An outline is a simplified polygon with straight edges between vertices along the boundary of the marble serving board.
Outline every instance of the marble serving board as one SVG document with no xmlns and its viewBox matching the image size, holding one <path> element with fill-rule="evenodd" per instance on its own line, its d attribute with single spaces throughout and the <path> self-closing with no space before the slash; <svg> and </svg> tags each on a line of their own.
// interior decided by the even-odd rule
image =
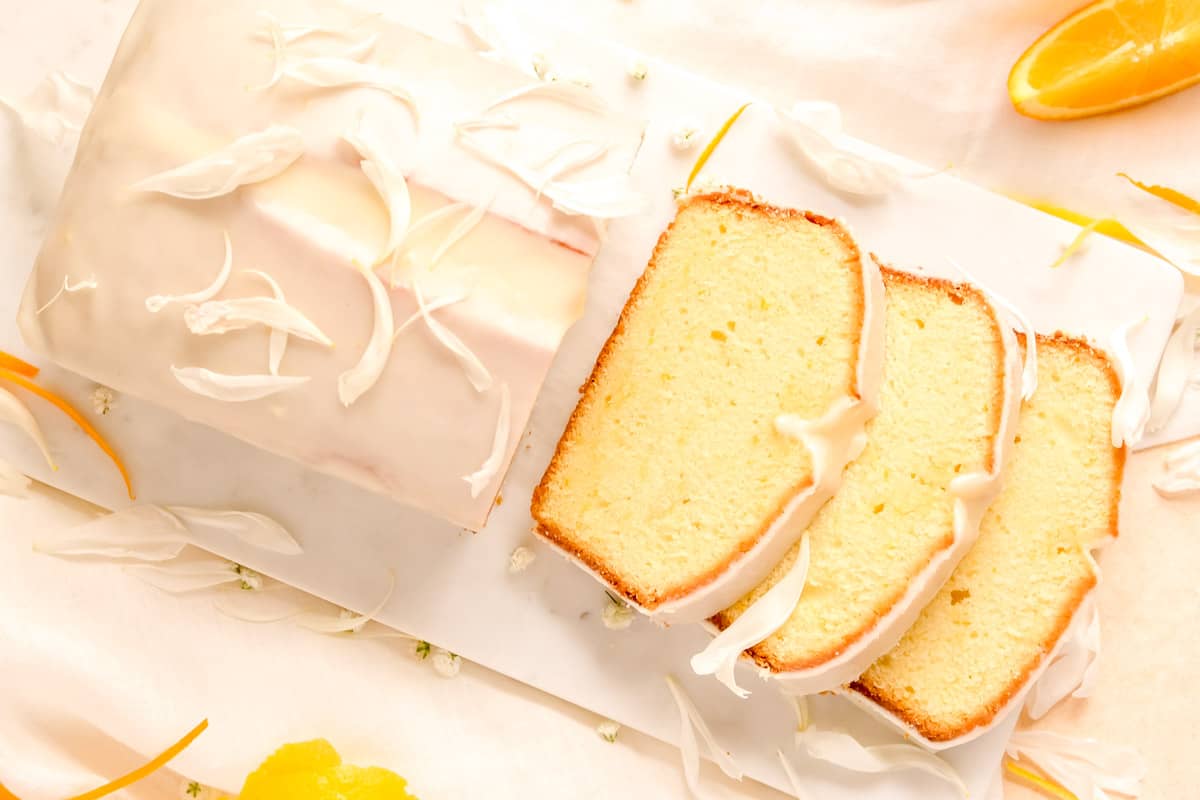
<svg viewBox="0 0 1200 800">
<path fill-rule="evenodd" d="M 519 23 L 560 72 L 587 79 L 614 104 L 650 121 L 633 175 L 650 202 L 646 214 L 614 223 L 594 268 L 586 314 L 566 338 L 503 487 L 503 502 L 477 536 L 256 449 L 132 397 L 118 396 L 113 411 L 97 423 L 127 458 L 141 501 L 258 510 L 281 520 L 304 545 L 303 556 L 283 557 L 261 552 L 213 534 L 200 543 L 206 548 L 350 609 L 374 607 L 394 570 L 398 588 L 378 619 L 478 663 L 668 742 L 679 739 L 678 718 L 662 677 L 669 672 L 680 677 L 720 740 L 752 778 L 783 789 L 787 784 L 774 751 L 791 751 L 792 709 L 771 685 L 755 683 L 752 698 L 741 702 L 714 681 L 690 677 L 688 659 L 708 636 L 696 626 L 661 629 L 639 619 L 628 631 L 609 631 L 600 622 L 606 594 L 589 577 L 531 538 L 528 502 L 588 373 L 657 237 L 674 213 L 673 187 L 682 185 L 699 149 L 681 152 L 671 145 L 672 132 L 685 120 L 697 124 L 707 138 L 748 96 L 650 59 L 644 83 L 625 74 L 631 52 L 529 19 Z M 707 175 L 750 188 L 773 200 L 845 218 L 863 247 L 896 265 L 957 277 L 951 259 L 1022 309 L 1039 330 L 1083 333 L 1103 344 L 1120 324 L 1146 317 L 1130 341 L 1141 381 L 1150 381 L 1183 292 L 1177 272 L 1141 252 L 1099 237 L 1064 270 L 1047 268 L 1078 229 L 944 174 L 911 180 L 878 200 L 856 200 L 833 191 L 791 152 L 769 108 L 753 105 L 711 161 Z M 0 124 L 0 224 L 7 250 L 0 278 L 0 348 L 28 356 L 14 325 L 16 302 L 36 250 L 45 210 L 33 208 L 21 182 L 27 177 L 16 128 Z M 0 427 L 0 454 L 39 479 L 111 509 L 129 503 L 108 461 L 58 414 L 35 407 L 62 467 L 52 475 L 20 434 Z M 82 78 L 98 84 L 122 28 L 124 2 L 79 10 L 54 48 Z M 916 772 L 864 777 L 804 762 L 815 796 L 827 798 L 950 798 L 954 791 Z M 1011 720 L 983 738 L 944 754 L 980 798 L 994 778 Z M 261 729 L 262 746 L 215 762 L 184 753 L 186 772 L 215 785 L 234 785 L 279 736 L 273 726 L 240 720 L 251 739 Z M 387 4 L 387 13 L 438 37 L 470 44 L 450 7 L 405 0 Z M 829 700 L 823 710 L 840 724 L 880 741 L 890 734 L 841 701 Z M 93 384 L 48 367 L 43 380 L 87 409 Z M 137 748 L 152 750 L 179 726 L 173 718 L 140 721 Z M 509 554 L 519 545 L 533 546 L 539 557 L 525 572 L 509 574 Z M 930 171 L 857 143 L 854 147 L 917 174 Z M 327 722 L 352 731 L 354 719 Z M 272 709 L 257 709 L 256 717 L 269 720 Z M 36 64 L 39 73 L 64 64 Z M 219 724 L 224 711 L 208 711 Z"/>
</svg>

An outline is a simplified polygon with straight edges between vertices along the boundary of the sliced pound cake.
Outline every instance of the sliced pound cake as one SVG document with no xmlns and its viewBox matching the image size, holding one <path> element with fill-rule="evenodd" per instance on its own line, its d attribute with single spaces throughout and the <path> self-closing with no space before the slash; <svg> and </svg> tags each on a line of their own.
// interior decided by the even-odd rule
<svg viewBox="0 0 1200 800">
<path fill-rule="evenodd" d="M 807 693 L 832 689 L 853 679 L 891 647 L 931 599 L 976 538 L 983 511 L 995 494 L 1004 453 L 1011 441 L 1020 397 L 1020 365 L 1015 336 L 981 292 L 970 286 L 886 269 L 882 270 L 887 299 L 884 377 L 878 414 L 867 424 L 867 444 L 861 455 L 846 469 L 841 490 L 817 515 L 808 529 L 810 560 L 804 591 L 788 622 L 746 653 L 783 683 L 788 692 Z M 711 621 L 723 630 L 788 572 L 800 548 L 793 548 L 762 585 Z"/>
<path fill-rule="evenodd" d="M 1116 535 L 1124 450 L 1111 447 L 1110 429 L 1113 407 L 1120 393 L 1119 381 L 1107 358 L 1082 341 L 1059 336 L 1038 338 L 1038 389 L 1021 411 L 1015 448 L 1005 471 L 1002 492 L 985 517 L 978 542 L 897 646 L 873 664 L 851 688 L 851 694 L 872 700 L 898 723 L 933 746 L 949 746 L 985 729 L 1011 703 L 1016 703 L 1046 660 L 1097 579 L 1090 549 Z"/>
<path fill-rule="evenodd" d="M 742 190 L 732 190 L 686 198 L 655 249 L 598 361 L 531 505 L 539 533 L 644 612 L 677 622 L 700 621 L 727 606 L 763 579 L 798 538 L 818 508 L 834 490 L 846 462 L 862 447 L 862 428 L 873 409 L 881 373 L 882 287 L 876 265 L 862 260 L 851 238 L 837 222 L 810 213 L 766 205 Z M 776 419 L 787 414 L 807 420 L 833 419 L 841 440 L 823 453 L 818 471 L 805 444 L 777 430 Z"/>
</svg>

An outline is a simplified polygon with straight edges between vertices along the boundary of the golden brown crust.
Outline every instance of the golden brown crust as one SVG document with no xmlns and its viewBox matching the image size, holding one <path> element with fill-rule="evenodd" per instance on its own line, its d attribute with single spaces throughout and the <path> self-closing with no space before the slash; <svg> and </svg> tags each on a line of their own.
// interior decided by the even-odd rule
<svg viewBox="0 0 1200 800">
<path fill-rule="evenodd" d="M 858 628 L 842 637 L 835 645 L 819 653 L 801 659 L 783 660 L 770 651 L 765 641 L 746 651 L 747 655 L 760 666 L 777 673 L 793 672 L 808 669 L 826 663 L 839 655 L 848 647 L 871 631 L 900 601 L 907 590 L 906 586 L 900 589 Z M 871 257 L 879 267 L 885 283 L 902 283 L 921 286 L 947 294 L 954 303 L 961 304 L 970 298 L 988 310 L 998 331 L 1002 322 L 996 317 L 991 305 L 981 291 L 972 285 L 895 269 L 887 265 L 872 252 Z M 953 546 L 954 537 L 952 532 L 947 532 L 929 553 L 922 567 L 922 571 L 941 553 Z M 993 441 L 1000 432 L 1003 408 L 1001 404 L 996 404 L 991 422 Z M 733 618 L 725 610 L 709 620 L 721 631 L 733 623 Z M 1004 366 L 1005 360 L 1003 340 L 998 334 L 996 338 L 996 361 Z M 985 469 L 994 470 L 996 447 L 991 447 L 986 455 Z M 1004 370 L 1002 365 L 998 378 L 1003 392 Z"/>
<path fill-rule="evenodd" d="M 928 740 L 941 742 L 953 740 L 991 722 L 1024 688 L 1034 673 L 1059 642 L 1088 593 L 1096 586 L 1099 578 L 1092 572 L 1077 588 L 1060 610 L 1054 628 L 1039 649 L 1039 656 L 1023 665 L 1019 674 L 996 696 L 987 701 L 978 713 L 956 725 L 938 722 L 906 707 L 896 699 L 876 688 L 857 680 L 847 687 L 869 699 L 915 729 Z M 1120 379 L 1108 355 L 1085 340 L 1059 331 L 1052 335 L 1037 334 L 1038 347 L 1064 347 L 1072 350 L 1077 358 L 1091 361 L 1102 369 L 1108 378 L 1114 403 L 1121 391 Z M 1107 539 L 1114 539 L 1118 536 L 1120 495 L 1126 457 L 1126 448 L 1114 448 L 1115 472 L 1112 488 Z M 1023 345 L 1024 337 L 1018 334 Z"/>
<path fill-rule="evenodd" d="M 557 472 L 565 444 L 572 441 L 580 415 L 590 406 L 612 351 L 624 336 L 626 323 L 638 304 L 647 281 L 656 267 L 659 254 L 675 224 L 674 219 L 659 238 L 644 271 L 634 286 L 615 326 L 600 352 L 592 371 L 581 390 L 581 397 L 569 420 L 547 469 L 532 495 L 531 512 L 537 526 L 537 533 L 597 574 L 618 593 L 644 608 L 652 609 L 665 602 L 685 597 L 719 577 L 758 543 L 795 497 L 812 485 L 811 476 L 797 483 L 787 492 L 776 509 L 753 534 L 742 540 L 736 550 L 712 569 L 688 583 L 653 594 L 641 591 L 625 582 L 612 568 L 596 555 L 577 546 L 570 535 L 542 512 L 549 486 Z M 802 219 L 831 230 L 847 248 L 852 265 L 857 267 L 860 291 L 858 306 L 860 320 L 864 318 L 866 300 L 863 295 L 861 254 L 851 236 L 838 221 L 811 212 L 766 204 L 745 189 L 730 188 L 726 190 L 690 196 L 680 199 L 679 210 L 698 203 L 706 203 L 780 219 Z M 856 368 L 851 370 L 850 391 L 856 398 L 860 398 Z M 856 338 L 853 352 L 857 352 L 861 341 Z M 857 336 L 862 336 L 860 324 Z"/>
</svg>

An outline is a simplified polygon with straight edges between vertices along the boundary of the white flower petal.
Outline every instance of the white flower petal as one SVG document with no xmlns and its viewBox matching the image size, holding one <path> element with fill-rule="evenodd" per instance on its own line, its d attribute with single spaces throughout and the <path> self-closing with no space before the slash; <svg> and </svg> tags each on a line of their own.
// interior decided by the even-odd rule
<svg viewBox="0 0 1200 800">
<path fill-rule="evenodd" d="M 296 624 L 315 632 L 330 634 L 347 633 L 353 632 L 361 628 L 387 606 L 395 590 L 396 584 L 396 576 L 394 570 L 388 569 L 389 588 L 380 602 L 369 612 L 359 615 L 353 614 L 333 616 L 314 612 L 307 612 L 296 617 Z"/>
<path fill-rule="evenodd" d="M 459 21 L 480 45 L 484 56 L 513 65 L 525 73 L 539 77 L 550 75 L 544 63 L 544 58 L 527 36 L 525 29 L 502 4 L 488 0 L 463 0 Z"/>
<path fill-rule="evenodd" d="M 452 678 L 457 676 L 461 669 L 461 658 L 456 654 L 441 648 L 434 648 L 430 659 L 431 665 L 436 674 L 444 678 Z"/>
<path fill-rule="evenodd" d="M 1039 767 L 1053 780 L 1082 800 L 1107 800 L 1110 792 L 1138 797 L 1147 770 L 1145 762 L 1136 750 L 1091 739 L 1075 738 L 1048 731 L 1021 730 L 1014 733 L 1005 749 L 1011 758 L 1024 758 Z"/>
<path fill-rule="evenodd" d="M 191 531 L 209 529 L 233 536 L 244 543 L 260 549 L 285 555 L 299 555 L 304 551 L 293 536 L 278 522 L 263 514 L 236 510 L 212 509 L 171 505 L 166 509 L 173 514 Z"/>
<path fill-rule="evenodd" d="M 156 295 L 146 298 L 145 305 L 148 311 L 156 314 L 169 304 L 174 303 L 203 303 L 212 299 L 223 290 L 231 274 L 233 261 L 231 241 L 228 232 L 223 231 L 225 253 L 223 264 L 215 279 L 208 287 L 193 293 L 173 296 L 169 295 Z"/>
<path fill-rule="evenodd" d="M 786 623 L 795 610 L 805 587 L 810 558 L 809 538 L 806 531 L 801 539 L 799 555 L 782 579 L 775 584 L 761 597 L 753 603 L 730 625 L 713 638 L 703 650 L 691 658 L 692 669 L 698 675 L 715 675 L 719 681 L 740 698 L 748 697 L 750 692 L 738 686 L 736 679 L 736 665 L 743 652 L 767 638 Z"/>
<path fill-rule="evenodd" d="M 800 779 L 793 766 L 784 754 L 782 750 L 777 750 L 777 754 L 790 785 L 793 795 L 796 800 L 808 800 L 802 791 L 800 784 Z"/>
<path fill-rule="evenodd" d="M 635 617 L 634 610 L 625 602 L 619 598 L 609 595 L 601 616 L 602 623 L 606 629 L 618 631 L 628 629 L 631 625 Z"/>
<path fill-rule="evenodd" d="M 310 376 L 282 376 L 266 374 L 234 375 L 214 372 L 200 367 L 191 367 L 179 368 L 172 365 L 171 370 L 177 381 L 191 392 L 212 399 L 227 402 L 247 402 L 265 397 L 303 385 L 310 380 Z"/>
<path fill-rule="evenodd" d="M 1164 459 L 1165 475 L 1154 481 L 1153 486 L 1159 495 L 1169 499 L 1179 496 L 1200 492 L 1200 441 L 1187 444 L 1169 452 Z"/>
<path fill-rule="evenodd" d="M 285 65 L 282 71 L 282 77 L 320 88 L 364 88 L 382 91 L 403 102 L 410 110 L 415 120 L 419 120 L 419 110 L 416 101 L 404 84 L 404 76 L 389 69 L 377 65 L 339 57 L 323 56 L 301 60 Z"/>
<path fill-rule="evenodd" d="M 59 146 L 80 133 L 94 103 L 96 91 L 64 72 L 53 72 L 47 76 L 28 98 L 22 101 L 11 101 L 0 97 L 0 108 L 8 108 L 27 130 L 50 144 Z"/>
<path fill-rule="evenodd" d="M 719 745 L 697 707 L 678 682 L 672 675 L 666 675 L 665 680 L 679 713 L 681 726 L 680 737 L 680 747 L 686 785 L 694 796 L 699 796 L 700 751 L 697 739 L 697 732 L 720 769 L 727 775 L 736 780 L 741 780 L 743 773 L 727 751 Z"/>
<path fill-rule="evenodd" d="M 330 347 L 334 344 L 320 329 L 317 325 L 297 309 L 285 302 L 269 297 L 248 297 L 229 300 L 210 300 L 198 305 L 189 306 L 184 312 L 184 321 L 189 330 L 195 335 L 219 335 L 259 325 L 285 332 L 298 338 Z"/>
<path fill-rule="evenodd" d="M 487 391 L 491 387 L 493 380 L 491 375 L 484 364 L 465 343 L 446 326 L 432 316 L 430 307 L 426 302 L 419 281 L 413 280 L 413 289 L 418 305 L 418 312 L 435 338 L 450 351 L 463 367 L 469 381 L 477 392 Z"/>
<path fill-rule="evenodd" d="M 236 571 L 236 565 L 228 560 L 217 558 L 204 559 L 159 565 L 133 565 L 125 567 L 125 571 L 160 590 L 172 593 L 183 593 L 202 590 L 241 581 L 241 577 Z"/>
<path fill-rule="evenodd" d="M 143 179 L 131 187 L 136 191 L 156 192 L 183 199 L 198 200 L 222 196 L 230 193 L 242 185 L 260 182 L 274 177 L 287 169 L 303 154 L 305 145 L 302 133 L 298 129 L 280 125 L 273 125 L 267 129 L 242 136 L 221 149 L 175 168 Z"/>
<path fill-rule="evenodd" d="M 53 470 L 57 470 L 57 466 L 50 452 L 49 446 L 41 429 L 35 418 L 26 405 L 10 392 L 0 386 L 0 422 L 6 422 L 16 425 L 30 437 L 42 453 L 49 467 Z"/>
<path fill-rule="evenodd" d="M 509 573 L 516 574 L 524 571 L 536 560 L 536 552 L 530 548 L 525 546 L 519 546 L 514 549 L 510 555 L 508 569 Z"/>
<path fill-rule="evenodd" d="M 386 288 L 373 270 L 367 267 L 360 267 L 360 271 L 366 280 L 372 297 L 374 313 L 373 329 L 367 345 L 360 359 L 355 366 L 338 377 L 339 400 L 348 408 L 377 382 L 387 364 L 395 334 L 395 326 L 391 301 Z"/>
<path fill-rule="evenodd" d="M 94 290 L 99 287 L 94 275 L 73 285 L 69 276 L 65 277 L 63 284 L 55 294 L 44 304 L 36 310 L 35 315 L 40 315 L 59 300 L 64 293 L 74 293 L 86 290 Z"/>
<path fill-rule="evenodd" d="M 477 471 L 463 478 L 469 485 L 472 499 L 477 498 L 491 483 L 500 471 L 507 448 L 511 430 L 511 396 L 508 384 L 503 382 L 500 386 L 500 397 L 498 417 L 490 453 Z"/>
<path fill-rule="evenodd" d="M 485 145 L 468 131 L 460 127 L 458 131 L 458 141 L 468 150 L 483 160 L 509 173 L 551 201 L 554 207 L 565 214 L 587 216 L 597 219 L 608 219 L 632 215 L 644 209 L 646 200 L 635 188 L 629 174 L 624 174 L 573 182 L 550 180 L 541 172 L 519 163 L 504 154 L 498 153 Z"/>
<path fill-rule="evenodd" d="M 449 251 L 472 231 L 482 220 L 488 210 L 487 204 L 470 208 L 469 213 L 460 220 L 439 245 L 430 258 L 426 267 L 427 271 L 433 269 Z"/>
<path fill-rule="evenodd" d="M 840 111 L 834 104 L 821 102 L 800 102 L 787 112 L 778 112 L 791 141 L 805 161 L 834 189 L 854 195 L 875 197 L 887 194 L 903 176 L 895 167 L 851 152 L 836 142 L 842 136 Z"/>
<path fill-rule="evenodd" d="M 1200 332 L 1200 305 L 1182 318 L 1169 339 L 1160 362 L 1155 380 L 1149 420 L 1145 429 L 1151 432 L 1159 430 L 1172 418 L 1182 399 L 1196 365 L 1197 356 L 1196 349 L 1197 336 Z"/>
<path fill-rule="evenodd" d="M 355 130 L 344 135 L 343 139 L 357 151 L 362 160 L 359 165 L 377 191 L 387 210 L 390 222 L 389 234 L 386 246 L 378 261 L 383 261 L 401 246 L 411 222 L 411 199 L 406 179 L 397 161 L 388 151 L 384 140 L 364 118 Z"/>
<path fill-rule="evenodd" d="M 1128 337 L 1131 331 L 1145 322 L 1146 317 L 1141 317 L 1120 326 L 1112 335 L 1110 342 L 1110 352 L 1113 357 L 1115 367 L 1121 382 L 1121 392 L 1114 407 L 1112 417 L 1112 444 L 1114 448 L 1134 445 L 1143 437 L 1150 415 L 1150 403 L 1147 389 L 1140 385 L 1128 344 Z"/>
<path fill-rule="evenodd" d="M 501 106 L 521 99 L 534 97 L 552 100 L 598 114 L 604 114 L 610 111 L 608 103 L 593 90 L 577 83 L 565 81 L 556 81 L 552 82 L 537 82 L 519 88 L 503 95 L 486 106 L 484 112 L 490 112 Z"/>
<path fill-rule="evenodd" d="M 968 797 L 968 791 L 960 776 L 943 759 L 914 745 L 908 744 L 892 744 L 872 746 L 864 746 L 848 733 L 837 731 L 819 729 L 811 727 L 796 734 L 797 744 L 811 757 L 828 762 L 849 770 L 867 773 L 881 773 L 902 770 L 915 769 L 928 773 L 949 783 L 961 792 L 963 797 Z"/>
<path fill-rule="evenodd" d="M 614 743 L 618 737 L 621 725 L 611 720 L 604 720 L 596 726 L 597 733 L 605 742 Z"/>
<path fill-rule="evenodd" d="M 30 478 L 5 461 L 0 458 L 0 496 L 20 498 L 24 497 L 32 483 Z"/>
<path fill-rule="evenodd" d="M 149 561 L 166 561 L 179 555 L 189 541 L 187 529 L 177 517 L 162 507 L 150 505 L 135 506 L 105 515 L 77 527 L 50 532 L 42 531 L 34 538 L 33 549 L 37 552 L 60 556 L 91 556 Z"/>
<path fill-rule="evenodd" d="M 1052 660 L 1036 683 L 1031 688 L 1025 703 L 1025 709 L 1032 719 L 1040 719 L 1052 708 L 1068 696 L 1085 697 L 1090 694 L 1099 657 L 1100 641 L 1099 614 L 1093 596 L 1089 595 L 1084 606 L 1080 608 L 1053 656 Z"/>
<path fill-rule="evenodd" d="M 285 330 L 272 329 L 269 338 L 269 355 L 268 362 L 270 374 L 277 376 L 287 347 L 289 335 Z M 272 292 L 274 299 L 282 303 L 286 303 L 286 298 L 281 287 L 275 279 L 267 273 L 261 270 L 252 269 L 245 272 L 256 276 L 265 281 Z"/>
</svg>

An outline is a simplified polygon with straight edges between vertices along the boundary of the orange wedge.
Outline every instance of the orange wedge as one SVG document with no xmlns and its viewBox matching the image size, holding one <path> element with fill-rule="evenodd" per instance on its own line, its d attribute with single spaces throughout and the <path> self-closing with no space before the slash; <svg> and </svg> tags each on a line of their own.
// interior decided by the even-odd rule
<svg viewBox="0 0 1200 800">
<path fill-rule="evenodd" d="M 1195 0 L 1098 0 L 1076 11 L 1049 30 L 1022 55 L 1010 73 L 1008 85 L 1011 101 L 1019 113 L 1038 119 L 1059 120 L 1087 117 L 1139 105 L 1200 82 L 1200 3 Z"/>
</svg>

